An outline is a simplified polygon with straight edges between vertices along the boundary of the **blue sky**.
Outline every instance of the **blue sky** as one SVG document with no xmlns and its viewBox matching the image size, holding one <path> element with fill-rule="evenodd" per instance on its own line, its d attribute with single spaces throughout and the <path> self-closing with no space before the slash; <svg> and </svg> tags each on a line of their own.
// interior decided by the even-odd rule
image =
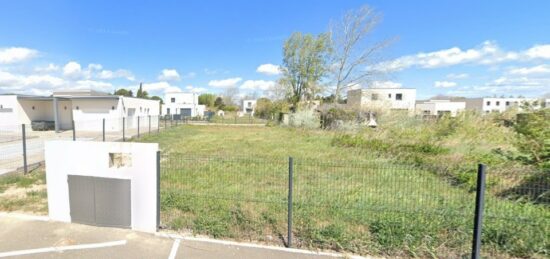
<svg viewBox="0 0 550 259">
<path fill-rule="evenodd" d="M 378 86 L 397 86 L 418 88 L 418 98 L 426 98 L 438 94 L 447 94 L 465 96 L 512 95 L 539 96 L 550 92 L 550 21 L 550 1 L 311 1 L 27 1 L 2 1 L 0 12 L 0 93 L 12 92 L 36 94 L 48 94 L 53 90 L 63 88 L 90 88 L 107 91 L 120 87 L 135 88 L 141 81 L 153 95 L 176 90 L 222 93 L 228 87 L 238 87 L 242 94 L 254 92 L 262 94 L 278 77 L 268 73 L 281 63 L 282 43 L 292 32 L 299 31 L 317 34 L 326 31 L 330 20 L 339 18 L 345 11 L 368 4 L 383 14 L 383 20 L 372 36 L 375 40 L 398 37 L 398 41 L 382 52 L 391 73 L 371 84 Z"/>
</svg>

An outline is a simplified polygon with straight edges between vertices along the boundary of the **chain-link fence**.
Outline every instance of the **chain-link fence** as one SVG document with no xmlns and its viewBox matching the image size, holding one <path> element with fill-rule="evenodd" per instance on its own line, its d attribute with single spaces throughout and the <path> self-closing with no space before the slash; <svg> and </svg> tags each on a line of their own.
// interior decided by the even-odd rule
<svg viewBox="0 0 550 259">
<path fill-rule="evenodd" d="M 161 223 L 163 227 L 175 230 L 184 230 L 219 237 L 283 243 L 297 247 L 318 248 L 340 250 L 362 254 L 380 254 L 394 256 L 429 256 L 453 258 L 471 255 L 474 220 L 478 216 L 475 211 L 476 191 L 486 192 L 485 220 L 483 224 L 483 253 L 492 256 L 510 255 L 517 256 L 548 255 L 550 224 L 550 212 L 545 205 L 498 196 L 490 189 L 493 176 L 489 173 L 487 179 L 488 191 L 465 188 L 435 172 L 411 166 L 392 164 L 386 161 L 359 162 L 342 162 L 295 159 L 291 162 L 285 159 L 264 159 L 249 157 L 197 157 L 179 154 L 166 154 L 161 157 Z M 548 195 L 550 188 L 546 186 L 529 186 L 521 189 L 535 189 Z M 287 243 L 293 235 L 292 244 Z"/>
</svg>

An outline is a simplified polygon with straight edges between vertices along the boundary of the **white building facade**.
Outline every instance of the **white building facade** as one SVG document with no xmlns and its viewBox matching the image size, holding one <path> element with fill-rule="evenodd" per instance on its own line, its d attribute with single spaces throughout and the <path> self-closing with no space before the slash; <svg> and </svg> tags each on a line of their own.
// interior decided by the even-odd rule
<svg viewBox="0 0 550 259">
<path fill-rule="evenodd" d="M 357 109 L 377 109 L 400 110 L 405 110 L 410 112 L 414 112 L 416 100 L 416 89 L 410 88 L 368 88 L 366 89 L 357 89 L 348 91 L 347 96 L 347 104 L 350 108 Z"/>
<path fill-rule="evenodd" d="M 147 117 L 151 116 L 155 117 L 160 115 L 160 106 L 159 101 L 112 95 L 107 94 L 90 90 L 76 90 L 54 92 L 52 96 L 4 95 L 0 95 L 0 129 L 11 130 L 19 130 L 21 124 L 30 124 L 36 121 L 45 121 L 54 122 L 56 131 L 73 129 L 73 121 L 76 128 L 80 130 L 89 131 L 103 131 L 103 119 L 105 119 L 105 131 L 118 131 L 122 129 L 122 123 L 124 119 L 126 123 L 125 127 L 132 128 L 137 126 L 137 117 Z"/>
<path fill-rule="evenodd" d="M 257 101 L 255 100 L 243 100 L 242 103 L 242 112 L 245 114 L 249 114 L 253 115 L 255 110 Z"/>
<path fill-rule="evenodd" d="M 430 100 L 426 101 L 421 101 L 417 102 L 416 107 L 417 114 L 424 116 L 435 116 L 439 117 L 447 114 L 452 117 L 454 117 L 461 112 L 465 110 L 466 103 L 461 101 L 439 100 Z"/>
<path fill-rule="evenodd" d="M 198 96 L 200 95 L 196 93 L 172 92 L 174 93 L 165 93 L 164 104 L 162 108 L 162 115 L 168 115 L 172 116 L 175 115 L 179 115 L 185 117 L 200 117 L 204 116 L 205 109 L 205 105 L 199 105 Z"/>
<path fill-rule="evenodd" d="M 466 100 L 466 109 L 475 111 L 479 112 L 483 114 L 496 112 L 501 113 L 507 110 L 512 109 L 516 109 L 520 112 L 522 105 L 529 104 L 534 106 L 534 108 L 541 108 L 541 101 L 535 98 L 472 98 Z"/>
</svg>

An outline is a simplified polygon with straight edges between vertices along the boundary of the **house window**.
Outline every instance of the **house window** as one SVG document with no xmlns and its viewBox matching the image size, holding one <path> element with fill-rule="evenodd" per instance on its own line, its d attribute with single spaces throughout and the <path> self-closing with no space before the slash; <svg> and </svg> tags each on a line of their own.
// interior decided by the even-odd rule
<svg viewBox="0 0 550 259">
<path fill-rule="evenodd" d="M 248 107 L 251 107 L 252 103 L 250 102 L 248 102 Z"/>
<path fill-rule="evenodd" d="M 488 100 L 486 103 L 487 106 L 490 106 L 491 104 L 490 100 L 489 102 Z"/>
<path fill-rule="evenodd" d="M 507 105 L 505 106 L 507 106 L 511 105 L 510 104 L 509 100 L 508 102 L 507 100 L 505 104 Z"/>
<path fill-rule="evenodd" d="M 170 108 L 167 108 L 167 113 L 169 116 L 170 112 Z"/>
<path fill-rule="evenodd" d="M 35 106 L 32 106 L 32 110 L 35 110 Z"/>
<path fill-rule="evenodd" d="M 116 107 L 112 106 L 112 110 L 115 110 L 115 108 Z"/>
<path fill-rule="evenodd" d="M 500 105 L 500 101 L 496 101 L 496 106 L 499 106 Z"/>
<path fill-rule="evenodd" d="M 79 106 L 76 106 L 76 110 L 79 110 Z"/>
<path fill-rule="evenodd" d="M 391 100 L 392 95 L 390 92 L 388 95 L 389 100 L 390 98 Z"/>
<path fill-rule="evenodd" d="M 397 93 L 396 96 L 396 100 L 402 100 L 403 97 L 401 93 Z"/>
<path fill-rule="evenodd" d="M 171 99 L 171 103 L 175 103 L 175 98 L 173 96 Z"/>
<path fill-rule="evenodd" d="M 378 100 L 378 94 L 374 93 L 373 93 L 371 97 L 371 100 Z"/>
</svg>

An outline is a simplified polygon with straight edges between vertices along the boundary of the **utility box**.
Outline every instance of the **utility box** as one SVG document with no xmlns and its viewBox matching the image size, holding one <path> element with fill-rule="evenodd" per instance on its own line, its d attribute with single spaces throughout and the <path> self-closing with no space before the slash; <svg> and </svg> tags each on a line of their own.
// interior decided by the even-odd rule
<svg viewBox="0 0 550 259">
<path fill-rule="evenodd" d="M 47 183 L 49 217 L 53 220 L 86 224 L 98 226 L 128 228 L 141 231 L 152 232 L 157 231 L 159 223 L 159 167 L 158 144 L 154 143 L 91 142 L 79 141 L 48 141 L 45 145 L 46 179 Z"/>
</svg>

